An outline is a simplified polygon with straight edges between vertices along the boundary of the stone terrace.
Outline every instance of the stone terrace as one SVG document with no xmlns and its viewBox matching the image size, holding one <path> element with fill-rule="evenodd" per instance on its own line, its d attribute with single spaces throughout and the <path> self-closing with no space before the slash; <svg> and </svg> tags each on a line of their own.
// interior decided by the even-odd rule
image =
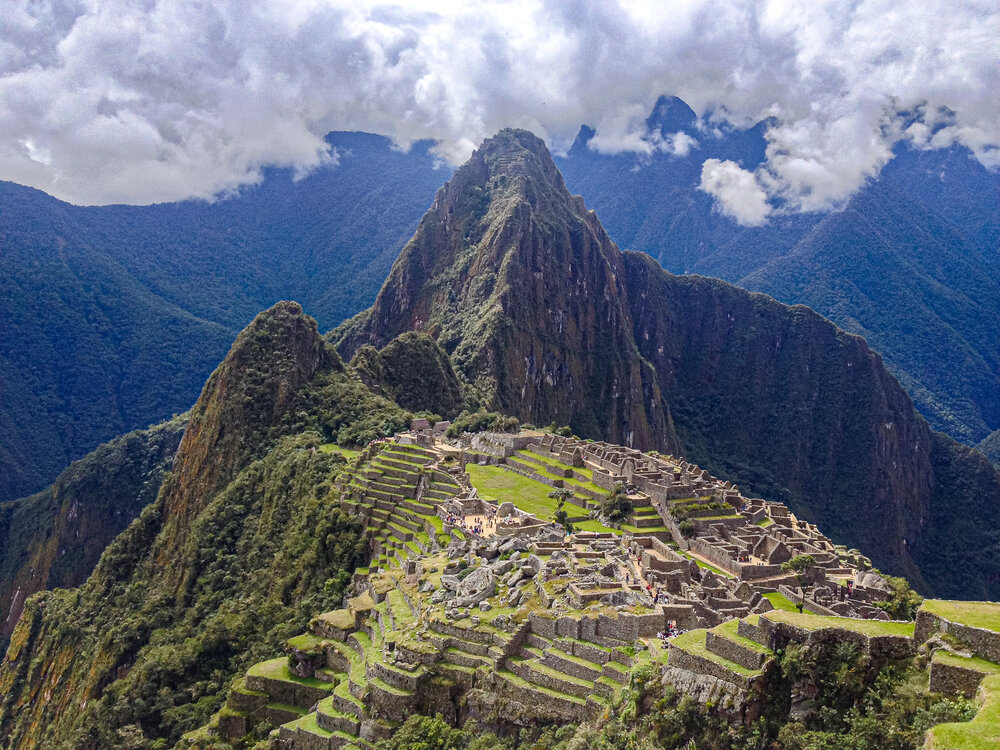
<svg viewBox="0 0 1000 750">
<path fill-rule="evenodd" d="M 780 504 L 749 498 L 686 462 L 618 447 L 536 434 L 478 435 L 454 443 L 428 429 L 368 446 L 340 478 L 341 506 L 366 522 L 372 564 L 354 575 L 354 593 L 342 609 L 317 615 L 308 632 L 287 641 L 286 655 L 256 665 L 233 685 L 228 702 L 207 727 L 187 736 L 192 743 L 207 737 L 240 738 L 261 724 L 273 726 L 272 746 L 304 750 L 371 747 L 413 713 L 440 714 L 452 724 L 491 714 L 497 700 L 504 702 L 504 720 L 515 726 L 594 719 L 616 702 L 635 665 L 650 661 L 676 687 L 727 712 L 733 721 L 753 720 L 774 670 L 774 651 L 790 643 L 826 638 L 849 639 L 877 660 L 912 654 L 916 644 L 929 641 L 932 686 L 945 692 L 971 694 L 990 684 L 1000 648 L 999 634 L 979 626 L 993 622 L 994 610 L 969 613 L 949 603 L 928 603 L 914 624 L 861 619 L 881 612 L 869 604 L 881 595 L 880 579 L 864 572 L 861 554 L 836 546 Z M 501 502 L 476 488 L 465 468 L 470 462 L 494 467 L 525 495 Z M 600 496 L 622 483 L 638 511 L 616 530 L 594 517 Z M 552 521 L 547 490 L 570 489 L 577 532 L 570 534 Z M 804 592 L 780 571 L 780 561 L 807 552 L 818 561 Z M 462 527 L 460 517 L 510 518 L 505 524 L 486 524 L 482 536 Z M 805 595 L 805 613 L 775 609 L 773 601 L 792 611 L 791 601 Z M 852 597 L 844 597 L 845 578 L 853 583 Z M 839 596 L 829 579 L 841 579 Z"/>
</svg>

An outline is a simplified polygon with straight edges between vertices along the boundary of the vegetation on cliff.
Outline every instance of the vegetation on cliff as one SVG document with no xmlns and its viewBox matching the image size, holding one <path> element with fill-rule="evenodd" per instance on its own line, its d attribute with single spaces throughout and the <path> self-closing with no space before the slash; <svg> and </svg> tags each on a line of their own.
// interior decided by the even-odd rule
<svg viewBox="0 0 1000 750">
<path fill-rule="evenodd" d="M 401 406 L 413 412 L 429 412 L 448 419 L 455 417 L 461 410 L 463 402 L 462 387 L 448 356 L 433 338 L 423 333 L 405 332 L 391 341 L 380 351 L 369 345 L 362 347 L 350 362 L 366 385 L 394 400 Z"/>
<path fill-rule="evenodd" d="M 187 423 L 186 415 L 147 429 L 134 431 L 103 445 L 62 472 L 51 487 L 30 497 L 0 504 L 0 650 L 4 649 L 27 597 L 41 589 L 67 588 L 79 585 L 89 576 L 104 549 L 157 495 L 162 479 L 170 467 Z"/>
<path fill-rule="evenodd" d="M 208 383 L 193 411 L 172 472 L 154 502 L 107 548 L 90 578 L 77 589 L 44 592 L 29 599 L 0 671 L 0 744 L 22 748 L 171 747 L 181 733 L 202 724 L 219 705 L 232 675 L 277 648 L 288 636 L 302 630 L 312 615 L 337 605 L 361 556 L 362 528 L 329 504 L 334 482 L 345 464 L 342 454 L 318 449 L 334 437 L 348 435 L 360 416 L 367 422 L 359 436 L 378 436 L 399 428 L 408 418 L 398 406 L 368 391 L 317 333 L 315 322 L 292 303 L 281 303 L 258 317 L 242 334 Z"/>
<path fill-rule="evenodd" d="M 978 450 L 984 454 L 996 467 L 1000 468 L 1000 430 L 996 430 L 976 446 Z"/>
</svg>

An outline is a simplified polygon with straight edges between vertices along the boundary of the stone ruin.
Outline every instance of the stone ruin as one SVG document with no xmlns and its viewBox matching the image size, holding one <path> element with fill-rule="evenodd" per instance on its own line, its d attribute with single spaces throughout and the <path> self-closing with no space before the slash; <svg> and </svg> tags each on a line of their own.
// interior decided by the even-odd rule
<svg viewBox="0 0 1000 750">
<path fill-rule="evenodd" d="M 276 727 L 271 744 L 294 749 L 371 747 L 413 713 L 440 714 L 451 723 L 490 718 L 502 702 L 505 721 L 517 726 L 590 719 L 601 715 L 619 696 L 633 667 L 647 660 L 683 691 L 722 707 L 734 721 L 752 721 L 777 646 L 814 637 L 794 622 L 794 615 L 849 623 L 885 615 L 872 604 L 888 595 L 886 584 L 859 553 L 840 548 L 781 504 L 743 496 L 739 489 L 682 460 L 611 445 L 535 433 L 444 438 L 430 425 L 414 424 L 421 429 L 369 447 L 339 481 L 342 508 L 363 520 L 368 531 L 372 563 L 355 573 L 355 590 L 343 609 L 317 616 L 308 633 L 288 641 L 288 655 L 254 666 L 234 687 L 228 703 L 204 732 L 233 740 L 265 720 Z M 480 495 L 463 469 L 469 463 L 488 463 L 564 490 L 577 520 L 590 519 L 603 495 L 620 483 L 633 502 L 633 516 L 619 530 L 569 533 L 558 524 Z M 780 570 L 781 562 L 809 553 L 816 562 L 804 581 Z M 865 647 L 895 653 L 912 649 L 912 640 L 887 639 Z M 475 534 L 460 518 L 514 519 L 486 527 L 489 533 Z M 809 616 L 775 610 L 771 600 L 777 594 L 802 606 Z"/>
</svg>

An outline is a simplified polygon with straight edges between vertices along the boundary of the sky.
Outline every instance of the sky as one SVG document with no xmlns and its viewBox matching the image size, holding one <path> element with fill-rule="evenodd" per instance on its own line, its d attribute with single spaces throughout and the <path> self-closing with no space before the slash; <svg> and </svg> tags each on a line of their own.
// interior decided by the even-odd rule
<svg viewBox="0 0 1000 750">
<path fill-rule="evenodd" d="M 76 204 L 145 203 L 226 196 L 260 180 L 265 166 L 291 167 L 301 174 L 338 159 L 322 138 L 331 130 L 361 130 L 388 135 L 402 149 L 421 139 L 433 139 L 441 161 L 460 165 L 483 139 L 508 126 L 529 128 L 557 151 L 567 148 L 583 123 L 598 130 L 589 146 L 601 151 L 697 155 L 698 139 L 646 133 L 644 121 L 660 94 L 680 96 L 703 118 L 701 138 L 710 138 L 721 121 L 741 128 L 767 118 L 767 159 L 751 171 L 731 161 L 704 160 L 700 187 L 715 197 L 718 208 L 743 224 L 765 224 L 774 212 L 834 210 L 885 165 L 895 144 L 904 139 L 923 149 L 965 145 L 987 168 L 1000 169 L 1000 4 L 996 0 L 932 2 L 897 0 L 710 1 L 514 0 L 507 2 L 378 2 L 326 0 L 4 0 L 0 20 L 0 178 L 37 188 Z"/>
</svg>

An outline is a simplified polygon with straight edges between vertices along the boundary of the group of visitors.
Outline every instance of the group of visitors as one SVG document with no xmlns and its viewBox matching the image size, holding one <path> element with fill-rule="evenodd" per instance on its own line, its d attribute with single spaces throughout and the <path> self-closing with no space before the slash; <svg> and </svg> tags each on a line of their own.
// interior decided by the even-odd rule
<svg viewBox="0 0 1000 750">
<path fill-rule="evenodd" d="M 665 641 L 678 635 L 682 632 L 677 625 L 675 621 L 669 621 L 667 625 L 667 630 L 659 632 L 656 637 L 662 641 Z"/>
</svg>

